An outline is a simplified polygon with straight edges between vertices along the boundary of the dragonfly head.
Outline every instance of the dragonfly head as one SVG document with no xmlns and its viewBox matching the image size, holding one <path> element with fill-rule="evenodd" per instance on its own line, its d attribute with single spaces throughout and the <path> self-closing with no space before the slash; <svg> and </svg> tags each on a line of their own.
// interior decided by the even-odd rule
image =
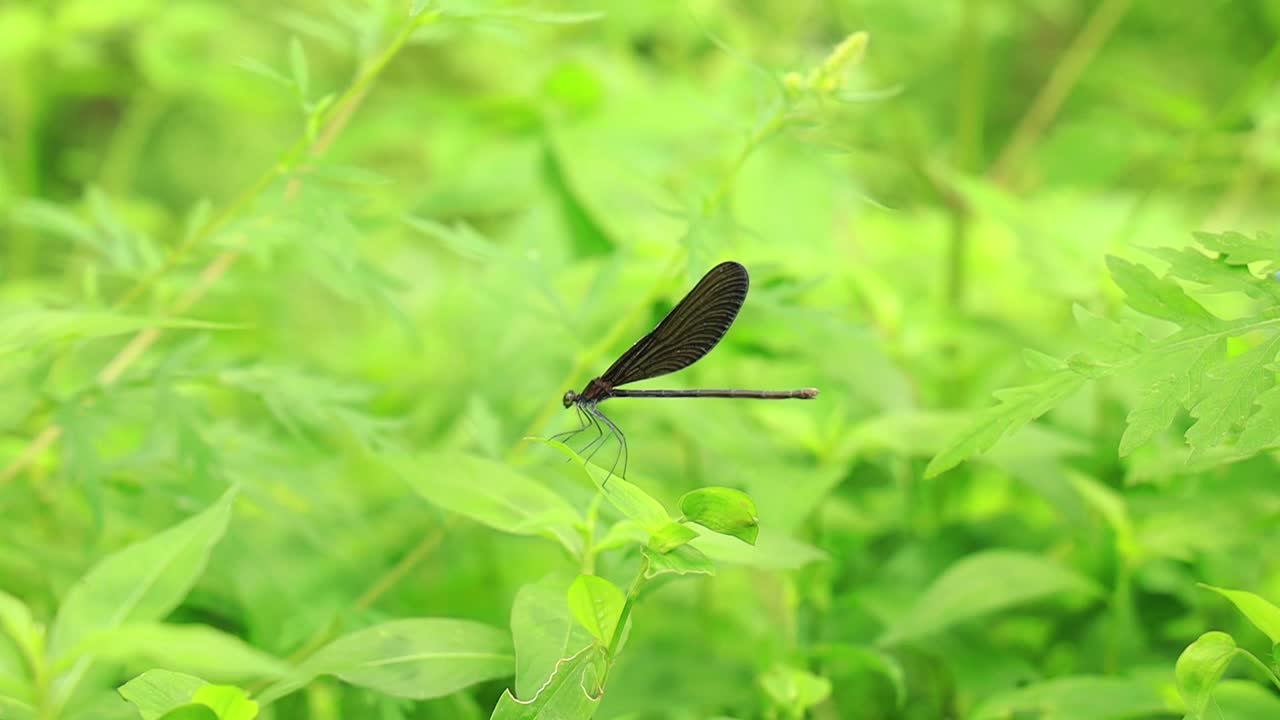
<svg viewBox="0 0 1280 720">
<path fill-rule="evenodd" d="M 572 406 L 578 400 L 578 394 L 571 390 L 568 390 L 563 397 L 563 404 L 566 409 Z"/>
</svg>

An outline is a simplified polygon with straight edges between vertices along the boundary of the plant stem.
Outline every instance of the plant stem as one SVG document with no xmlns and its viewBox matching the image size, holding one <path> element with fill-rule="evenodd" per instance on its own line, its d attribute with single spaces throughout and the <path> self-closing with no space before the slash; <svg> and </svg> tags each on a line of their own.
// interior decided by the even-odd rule
<svg viewBox="0 0 1280 720">
<path fill-rule="evenodd" d="M 616 627 L 607 649 L 607 656 L 610 663 L 612 663 L 624 632 L 635 601 L 641 589 L 647 582 L 646 574 L 649 567 L 648 557 L 642 554 L 642 560 L 636 576 L 628 590 L 624 604 Z"/>
</svg>

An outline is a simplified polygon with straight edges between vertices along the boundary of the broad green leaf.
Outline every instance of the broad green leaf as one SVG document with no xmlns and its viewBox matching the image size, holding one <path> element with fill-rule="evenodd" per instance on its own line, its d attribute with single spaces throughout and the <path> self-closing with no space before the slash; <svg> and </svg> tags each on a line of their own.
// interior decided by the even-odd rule
<svg viewBox="0 0 1280 720">
<path fill-rule="evenodd" d="M 796 569 L 827 558 L 823 551 L 771 528 L 762 528 L 754 545 L 747 545 L 731 537 L 714 533 L 707 533 L 690 542 L 690 546 L 702 551 L 713 561 L 774 570 Z"/>
<path fill-rule="evenodd" d="M 0 355 L 23 350 L 33 350 L 49 344 L 127 334 L 150 328 L 167 329 L 217 330 L 234 329 L 241 326 L 188 319 L 126 315 L 103 310 L 59 310 L 36 308 L 7 310 L 0 319 Z"/>
<path fill-rule="evenodd" d="M 1217 593 L 1231 601 L 1242 614 L 1256 627 L 1270 639 L 1273 645 L 1280 645 L 1280 608 L 1254 593 L 1246 591 L 1221 588 L 1201 583 L 1200 586 Z"/>
<path fill-rule="evenodd" d="M 1149 316 L 1169 321 L 1181 326 L 1205 327 L 1213 323 L 1217 318 L 1189 296 L 1176 281 L 1166 278 L 1158 278 L 1145 266 L 1132 263 L 1115 256 L 1107 256 L 1106 261 L 1113 280 L 1126 294 L 1126 302 L 1136 310 Z"/>
<path fill-rule="evenodd" d="M 568 457 L 583 470 L 604 496 L 622 515 L 636 522 L 650 534 L 660 531 L 673 520 L 660 503 L 635 485 L 616 475 L 610 477 L 608 472 L 587 463 L 570 448 L 562 443 L 538 438 L 528 438 L 542 443 L 559 451 Z"/>
<path fill-rule="evenodd" d="M 680 523 L 672 522 L 655 532 L 649 540 L 648 547 L 659 553 L 666 553 L 677 547 L 685 544 L 699 536 L 698 532 Z"/>
<path fill-rule="evenodd" d="M 490 720 L 590 720 L 603 697 L 603 684 L 607 671 L 606 650 L 594 644 L 559 662 L 551 675 L 534 696 L 526 700 L 517 700 L 508 690 L 503 692 Z"/>
<path fill-rule="evenodd" d="M 568 502 L 541 484 L 501 463 L 458 452 L 447 451 L 422 454 L 402 469 L 414 489 L 429 502 L 498 530 L 514 534 L 543 536 L 557 540 L 574 555 L 581 554 L 582 540 L 574 528 L 579 516 Z"/>
<path fill-rule="evenodd" d="M 1051 707 L 1053 720 L 1135 720 L 1139 718 L 1163 716 L 1171 710 L 1158 688 L 1140 681 L 1123 678 L 1084 676 L 1074 676 L 1054 679 L 995 694 L 982 701 L 968 717 L 972 720 L 1005 720 L 1018 717 L 1048 717 L 1043 714 Z"/>
<path fill-rule="evenodd" d="M 220 720 L 215 711 L 206 705 L 193 703 L 181 706 L 173 709 L 160 716 L 159 720 Z"/>
<path fill-rule="evenodd" d="M 622 591 L 606 579 L 592 575 L 579 575 L 567 591 L 568 606 L 575 619 L 593 636 L 602 644 L 608 646 L 617 627 L 625 601 L 625 597 Z"/>
<path fill-rule="evenodd" d="M 293 674 L 264 691 L 258 699 L 263 704 L 267 704 L 302 687 L 319 675 L 333 675 L 349 683 L 399 697 L 421 699 L 444 696 L 481 681 L 513 675 L 514 657 L 508 633 L 484 624 L 462 620 L 434 618 L 422 618 L 391 621 L 353 632 L 335 640 L 300 665 Z"/>
<path fill-rule="evenodd" d="M 645 547 L 642 552 L 648 561 L 644 576 L 649 579 L 665 574 L 687 575 L 694 574 L 715 575 L 714 565 L 704 553 L 689 545 L 682 545 L 666 553 L 657 552 Z"/>
<path fill-rule="evenodd" d="M 68 651 L 94 634 L 115 629 L 123 624 L 153 621 L 163 618 L 179 604 L 204 570 L 211 550 L 226 531 L 236 491 L 233 487 L 205 511 L 150 538 L 126 547 L 104 558 L 69 589 L 59 609 L 50 634 L 50 655 L 60 661 Z"/>
<path fill-rule="evenodd" d="M 1186 433 L 1186 439 L 1193 449 L 1206 449 L 1221 443 L 1235 426 L 1242 425 L 1252 413 L 1255 400 L 1267 390 L 1275 386 L 1275 374 L 1269 367 L 1280 350 L 1280 333 L 1223 365 L 1208 371 L 1210 388 L 1203 397 L 1191 410 L 1191 415 L 1198 420 Z"/>
<path fill-rule="evenodd" d="M 1182 652 L 1175 665 L 1175 676 L 1179 692 L 1187 705 L 1189 716 L 1197 720 L 1208 717 L 1205 712 L 1212 700 L 1213 691 L 1238 651 L 1236 643 L 1229 634 L 1214 631 L 1203 634 Z"/>
<path fill-rule="evenodd" d="M 686 494 L 679 501 L 679 509 L 689 520 L 718 533 L 738 538 L 750 545 L 755 544 L 759 531 L 759 520 L 755 504 L 747 494 L 730 488 L 718 487 L 699 488 Z"/>
<path fill-rule="evenodd" d="M 788 711 L 789 715 L 800 717 L 804 711 L 828 698 L 831 692 L 831 684 L 829 680 L 800 669 L 777 664 L 759 677 L 760 685 L 774 704 Z"/>
<path fill-rule="evenodd" d="M 194 702 L 206 705 L 214 710 L 220 720 L 253 720 L 257 717 L 259 710 L 258 703 L 249 699 L 245 691 L 237 687 L 222 685 L 205 685 L 197 690 L 192 698 Z"/>
<path fill-rule="evenodd" d="M 297 36 L 290 38 L 289 51 L 290 67 L 293 83 L 299 95 L 305 100 L 309 93 L 309 69 L 305 51 Z"/>
<path fill-rule="evenodd" d="M 894 621 L 881 637 L 881 642 L 894 644 L 940 632 L 953 625 L 1044 598 L 1070 593 L 1097 594 L 1098 588 L 1089 580 L 1040 556 L 1013 551 L 993 550 L 970 555 L 953 564 L 921 595 L 912 607 Z"/>
<path fill-rule="evenodd" d="M 1187 380 L 1185 375 L 1169 375 L 1159 379 L 1144 390 L 1141 400 L 1129 413 L 1126 420 L 1127 426 L 1120 442 L 1119 455 L 1124 458 L 1135 449 L 1144 445 L 1170 425 L 1175 418 L 1182 404 L 1182 399 L 1186 393 Z"/>
<path fill-rule="evenodd" d="M 1194 237 L 1206 248 L 1222 254 L 1228 263 L 1239 264 L 1248 264 L 1265 260 L 1270 264 L 1275 264 L 1280 256 L 1280 242 L 1266 233 L 1258 233 L 1252 238 L 1237 232 L 1228 231 L 1223 233 L 1193 232 Z"/>
<path fill-rule="evenodd" d="M 40 656 L 40 639 L 39 632 L 28 607 L 19 599 L 0 590 L 0 634 L 7 635 L 20 650 L 29 658 Z M 4 665 L 0 664 L 0 670 Z"/>
<path fill-rule="evenodd" d="M 238 638 L 211 627 L 199 625 L 175 625 L 159 623 L 129 623 L 88 637 L 70 652 L 69 657 L 90 656 L 99 659 L 141 662 L 208 678 L 234 680 L 253 678 L 277 678 L 289 672 L 284 662 L 247 644 Z"/>
<path fill-rule="evenodd" d="M 515 673 L 516 677 L 515 689 L 517 697 L 533 697 L 562 658 L 570 657 L 593 642 L 592 636 L 571 616 L 566 598 L 567 590 L 574 578 L 569 574 L 553 573 L 534 583 L 526 584 L 516 593 L 511 612 L 511 625 L 516 661 Z"/>
<path fill-rule="evenodd" d="M 181 705 L 190 703 L 197 690 L 208 684 L 200 678 L 185 674 L 161 669 L 154 669 L 143 673 L 129 681 L 118 689 L 119 694 L 137 708 L 143 720 L 152 720 Z"/>
<path fill-rule="evenodd" d="M 980 412 L 972 423 L 962 432 L 949 440 L 940 452 L 930 461 L 925 471 L 925 478 L 934 477 L 973 456 L 989 450 L 997 441 L 1042 415 L 1079 390 L 1088 379 L 1073 370 L 1064 370 L 1037 384 L 1007 389 L 994 393 L 1000 404 Z"/>
</svg>

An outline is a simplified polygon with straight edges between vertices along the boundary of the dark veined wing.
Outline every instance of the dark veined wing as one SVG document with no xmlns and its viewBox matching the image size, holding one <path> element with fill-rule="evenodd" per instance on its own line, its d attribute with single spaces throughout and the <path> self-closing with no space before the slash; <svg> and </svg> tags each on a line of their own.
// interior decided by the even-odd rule
<svg viewBox="0 0 1280 720">
<path fill-rule="evenodd" d="M 749 285 L 748 271 L 739 263 L 728 261 L 713 267 L 653 330 L 634 344 L 600 378 L 613 387 L 667 374 L 687 367 L 701 358 L 717 345 L 734 321 L 745 300 Z"/>
</svg>

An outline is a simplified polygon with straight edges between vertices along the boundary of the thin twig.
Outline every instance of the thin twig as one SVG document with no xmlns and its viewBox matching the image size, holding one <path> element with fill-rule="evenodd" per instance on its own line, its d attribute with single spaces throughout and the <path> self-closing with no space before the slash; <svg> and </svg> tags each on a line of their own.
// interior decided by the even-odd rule
<svg viewBox="0 0 1280 720">
<path fill-rule="evenodd" d="M 990 177 L 998 184 L 1008 184 L 1040 138 L 1046 131 L 1068 96 L 1077 84 L 1085 69 L 1089 65 L 1128 11 L 1133 0 L 1105 0 L 1097 8 L 1055 66 L 992 168 Z"/>
</svg>

